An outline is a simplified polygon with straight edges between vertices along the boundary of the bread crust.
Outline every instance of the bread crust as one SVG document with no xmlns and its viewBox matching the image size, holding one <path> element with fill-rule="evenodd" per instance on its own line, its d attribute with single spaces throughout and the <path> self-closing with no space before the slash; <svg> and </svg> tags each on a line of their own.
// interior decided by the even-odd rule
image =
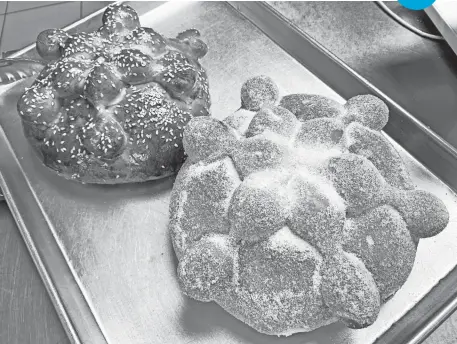
<svg viewBox="0 0 457 344">
<path fill-rule="evenodd" d="M 182 144 L 183 128 L 193 116 L 209 116 L 211 106 L 207 74 L 198 60 L 207 53 L 207 46 L 200 38 L 200 33 L 195 29 L 186 30 L 174 38 L 166 38 L 150 28 L 141 27 L 138 16 L 131 7 L 122 4 L 109 6 L 104 13 L 100 29 L 94 32 L 69 35 L 61 30 L 46 30 L 37 37 L 37 49 L 43 58 L 51 60 L 18 101 L 17 108 L 21 118 L 25 135 L 44 164 L 65 178 L 85 183 L 112 184 L 144 181 L 166 177 L 177 172 L 186 158 Z"/>
<path fill-rule="evenodd" d="M 262 77 L 244 85 L 244 95 L 253 95 L 257 104 L 265 105 L 249 116 L 244 109 L 222 121 L 205 117 L 191 119 L 184 133 L 184 146 L 189 158 L 179 173 L 173 188 L 170 207 L 170 231 L 174 248 L 178 258 L 178 277 L 181 288 L 186 295 L 204 302 L 215 301 L 231 314 L 260 332 L 272 335 L 288 335 L 298 332 L 307 332 L 339 320 L 350 328 L 357 329 L 369 326 L 377 319 L 381 306 L 403 286 L 413 267 L 419 239 L 436 235 L 446 227 L 449 221 L 449 213 L 442 201 L 430 193 L 415 188 L 401 158 L 380 131 L 388 120 L 388 109 L 381 100 L 372 96 L 356 96 L 343 105 L 321 96 L 299 94 L 282 97 L 278 105 L 271 105 L 271 95 L 247 89 L 251 85 L 261 90 L 271 86 L 271 80 Z M 268 86 L 258 86 L 258 80 L 268 80 Z"/>
</svg>

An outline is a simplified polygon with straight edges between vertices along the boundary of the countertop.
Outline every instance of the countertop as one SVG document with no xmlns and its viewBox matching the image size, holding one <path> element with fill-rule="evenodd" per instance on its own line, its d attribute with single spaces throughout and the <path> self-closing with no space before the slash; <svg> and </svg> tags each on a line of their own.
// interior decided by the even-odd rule
<svg viewBox="0 0 457 344">
<path fill-rule="evenodd" d="M 29 254 L 14 220 L 5 202 L 0 202 L 0 343 L 5 344 L 65 344 L 70 343 L 65 333 L 39 275 Z"/>
<path fill-rule="evenodd" d="M 436 74 L 447 73 L 448 87 L 453 88 L 457 83 L 457 76 L 454 72 L 457 66 L 449 63 L 456 60 L 447 47 L 439 43 L 425 42 L 420 38 L 407 33 L 374 5 L 366 2 L 349 4 L 317 2 L 299 5 L 287 9 L 294 13 L 301 12 L 301 16 L 309 23 L 319 23 L 320 29 L 314 24 L 307 29 L 320 41 L 328 41 L 335 53 L 360 72 L 371 77 L 371 81 L 376 83 L 376 78 L 386 87 L 395 84 L 394 91 L 403 90 L 395 95 L 401 98 L 401 103 L 407 108 L 417 109 L 418 116 L 425 116 L 423 104 L 427 103 L 427 90 L 431 83 L 442 85 L 447 84 L 438 78 Z M 68 344 L 68 340 L 42 282 L 5 202 L 0 204 L 0 344 Z M 384 38 L 378 48 L 384 49 L 384 57 L 388 46 L 392 49 L 392 44 L 387 44 L 389 35 L 392 37 L 400 32 L 408 44 L 406 48 L 398 42 L 397 47 L 403 46 L 399 55 L 394 60 L 377 63 L 372 59 L 376 54 L 376 39 L 381 34 Z M 457 314 L 455 314 L 427 339 L 426 344 L 449 344 L 457 342 Z M 360 13 L 374 25 L 368 31 L 379 31 L 372 40 L 360 39 L 356 52 L 350 49 L 344 41 L 357 35 L 361 38 L 366 37 L 367 32 L 358 32 L 362 27 L 357 25 L 362 19 Z M 421 82 L 403 82 L 408 76 L 403 73 L 402 65 L 407 67 L 410 61 L 416 70 L 421 69 Z M 325 36 L 324 32 L 337 32 L 340 38 Z M 436 49 L 427 55 L 421 55 L 421 49 Z M 428 109 L 432 109 L 437 99 L 430 99 Z M 421 18 L 415 24 L 426 25 L 425 19 Z M 447 110 L 454 105 L 448 101 Z M 449 116 L 446 111 L 443 118 Z M 446 130 L 440 126 L 437 130 Z M 433 66 L 427 70 L 426 66 Z"/>
</svg>

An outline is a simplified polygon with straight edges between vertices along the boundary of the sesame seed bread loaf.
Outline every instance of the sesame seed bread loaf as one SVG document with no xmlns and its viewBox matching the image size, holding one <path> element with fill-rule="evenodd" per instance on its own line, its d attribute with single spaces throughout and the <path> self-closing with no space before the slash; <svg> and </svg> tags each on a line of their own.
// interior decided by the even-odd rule
<svg viewBox="0 0 457 344">
<path fill-rule="evenodd" d="M 380 131 L 388 121 L 388 107 L 379 99 L 370 95 L 356 96 L 344 104 L 318 95 L 296 94 L 279 98 L 272 79 L 261 77 L 248 80 L 243 86 L 241 94 L 245 108 L 221 121 L 210 117 L 194 117 L 185 128 L 183 142 L 188 159 L 178 174 L 171 196 L 169 227 L 175 252 L 179 260 L 178 279 L 183 292 L 194 299 L 206 302 L 215 301 L 230 313 L 260 332 L 272 335 L 288 335 L 298 332 L 306 332 L 339 320 L 354 329 L 367 327 L 376 320 L 382 304 L 399 290 L 409 275 L 414 263 L 418 241 L 438 234 L 448 225 L 449 214 L 443 202 L 430 193 L 416 189 L 398 153 Z"/>
<path fill-rule="evenodd" d="M 98 183 L 102 184 L 136 182 L 161 178 L 175 173 L 181 166 L 185 158 L 182 142 L 183 127 L 194 116 L 208 116 L 210 105 L 207 75 L 198 60 L 206 54 L 207 48 L 196 29 L 186 30 L 173 39 L 166 38 L 149 28 L 141 27 L 138 16 L 132 8 L 126 5 L 112 5 L 105 11 L 102 20 L 103 24 L 97 32 L 70 35 L 58 29 L 47 30 L 39 34 L 36 45 L 41 56 L 50 61 L 21 97 L 17 106 L 26 136 L 44 163 L 63 177 L 86 183 Z"/>
</svg>

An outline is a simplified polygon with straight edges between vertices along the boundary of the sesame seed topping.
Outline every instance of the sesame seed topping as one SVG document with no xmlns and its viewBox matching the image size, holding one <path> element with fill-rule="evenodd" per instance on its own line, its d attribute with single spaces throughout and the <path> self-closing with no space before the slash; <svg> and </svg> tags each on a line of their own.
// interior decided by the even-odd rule
<svg viewBox="0 0 457 344">
<path fill-rule="evenodd" d="M 94 158 L 105 158 L 119 155 L 127 146 L 136 145 L 145 147 L 158 140 L 180 148 L 183 127 L 192 116 L 189 110 L 177 107 L 188 104 L 190 110 L 193 100 L 208 91 L 206 75 L 187 55 L 167 46 L 167 41 L 152 29 L 138 27 L 126 33 L 122 23 L 128 23 L 132 20 L 139 24 L 138 16 L 130 7 L 115 5 L 105 11 L 102 29 L 94 33 L 80 33 L 65 37 L 65 43 L 59 43 L 61 31 L 56 31 L 56 42 L 62 45 L 63 58 L 48 64 L 32 86 L 27 89 L 19 114 L 37 125 L 42 123 L 47 133 L 42 145 L 59 164 L 91 164 Z M 193 88 L 199 90 L 191 96 L 181 85 L 182 80 L 194 84 Z M 161 73 L 151 71 L 157 66 L 163 67 Z M 80 178 L 79 173 L 73 173 L 72 178 Z M 160 58 L 156 58 L 158 49 L 162 49 L 159 54 Z M 135 85 L 126 84 L 131 80 Z"/>
</svg>

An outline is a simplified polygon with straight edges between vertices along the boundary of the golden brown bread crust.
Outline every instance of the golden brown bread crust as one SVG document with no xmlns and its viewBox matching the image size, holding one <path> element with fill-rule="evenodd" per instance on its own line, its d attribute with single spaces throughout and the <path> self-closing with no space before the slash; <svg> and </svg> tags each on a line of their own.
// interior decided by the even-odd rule
<svg viewBox="0 0 457 344">
<path fill-rule="evenodd" d="M 104 13 L 101 28 L 95 32 L 70 35 L 57 29 L 43 31 L 37 38 L 37 49 L 44 59 L 51 60 L 32 85 L 19 100 L 17 106 L 23 125 L 25 134 L 44 164 L 66 178 L 86 183 L 100 183 L 104 184 L 138 182 L 165 177 L 176 172 L 181 166 L 185 158 L 182 142 L 183 127 L 194 116 L 209 116 L 210 101 L 207 76 L 198 59 L 206 54 L 207 48 L 196 29 L 186 30 L 173 39 L 163 37 L 152 29 L 141 27 L 138 16 L 132 8 L 126 5 L 111 5 Z"/>
<path fill-rule="evenodd" d="M 245 92 L 254 95 L 261 109 L 249 115 L 246 108 L 222 121 L 206 117 L 192 118 L 184 133 L 184 147 L 189 157 L 177 177 L 172 194 L 170 208 L 170 231 L 174 248 L 179 260 L 178 277 L 182 290 L 190 297 L 203 301 L 215 301 L 234 316 L 261 332 L 274 335 L 285 335 L 312 330 L 338 320 L 353 328 L 367 327 L 376 320 L 382 304 L 404 284 L 413 267 L 418 239 L 437 235 L 448 225 L 449 214 L 443 202 L 428 192 L 416 190 L 400 157 L 380 131 L 387 122 L 389 111 L 382 101 L 372 96 L 357 96 L 343 104 L 316 95 L 294 95 L 283 97 L 278 106 L 269 104 L 272 97 L 258 98 L 259 92 Z"/>
</svg>

